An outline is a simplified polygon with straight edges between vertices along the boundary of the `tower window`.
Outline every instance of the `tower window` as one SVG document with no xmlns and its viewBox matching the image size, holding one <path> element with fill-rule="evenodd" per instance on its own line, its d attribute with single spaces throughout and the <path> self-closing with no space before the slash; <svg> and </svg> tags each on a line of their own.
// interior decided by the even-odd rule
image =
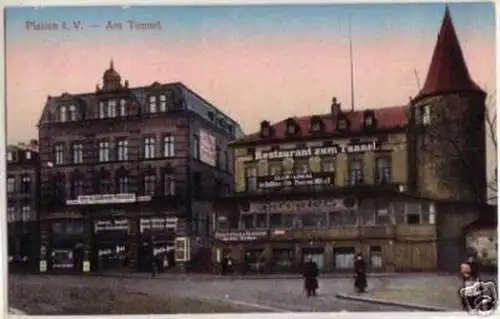
<svg viewBox="0 0 500 319">
<path fill-rule="evenodd" d="M 421 121 L 422 125 L 429 125 L 431 122 L 431 117 L 430 106 L 428 105 L 424 105 L 422 106 L 421 107 Z"/>
</svg>

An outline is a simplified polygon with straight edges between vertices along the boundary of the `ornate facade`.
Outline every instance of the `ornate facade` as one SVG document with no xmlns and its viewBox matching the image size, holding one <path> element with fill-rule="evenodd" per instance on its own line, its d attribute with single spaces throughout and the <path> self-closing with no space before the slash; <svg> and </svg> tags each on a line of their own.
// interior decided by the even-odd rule
<svg viewBox="0 0 500 319">
<path fill-rule="evenodd" d="M 211 201 L 232 189 L 232 162 L 227 145 L 229 141 L 242 135 L 238 124 L 218 109 L 181 83 L 153 84 L 149 86 L 130 88 L 111 63 L 109 69 L 104 72 L 102 88 L 98 85 L 95 92 L 75 95 L 65 93 L 57 97 L 48 97 L 39 124 L 40 156 L 42 165 L 41 174 L 41 271 L 71 269 L 81 271 L 102 271 L 124 267 L 134 271 L 149 271 L 152 254 L 162 264 L 161 268 L 177 268 L 202 267 L 210 257 L 208 253 L 211 224 Z"/>
</svg>

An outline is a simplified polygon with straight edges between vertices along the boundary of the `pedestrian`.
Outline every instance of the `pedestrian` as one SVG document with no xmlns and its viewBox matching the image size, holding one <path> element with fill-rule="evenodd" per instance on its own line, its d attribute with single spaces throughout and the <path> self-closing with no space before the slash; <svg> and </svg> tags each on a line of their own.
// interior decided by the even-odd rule
<svg viewBox="0 0 500 319">
<path fill-rule="evenodd" d="M 304 287 L 307 297 L 316 296 L 316 291 L 319 287 L 317 278 L 319 274 L 319 271 L 316 263 L 313 261 L 311 256 L 309 256 L 306 263 L 305 263 L 303 267 Z"/>
<path fill-rule="evenodd" d="M 479 285 L 479 278 L 475 276 L 470 262 L 465 262 L 460 265 L 460 276 L 462 283 L 459 289 L 459 296 L 461 300 L 462 309 L 465 311 L 469 311 L 474 309 L 475 304 L 475 300 L 480 296 L 481 292 L 477 289 Z"/>
<path fill-rule="evenodd" d="M 358 253 L 355 258 L 354 265 L 354 284 L 355 288 L 358 293 L 364 293 L 367 286 L 366 269 L 366 264 L 364 259 L 361 253 Z"/>
<path fill-rule="evenodd" d="M 156 275 L 156 267 L 157 267 L 156 263 L 156 259 L 153 241 L 153 239 L 152 237 L 149 241 L 149 251 L 151 276 L 153 279 Z"/>
<path fill-rule="evenodd" d="M 471 255 L 467 258 L 467 262 L 470 266 L 471 270 L 471 276 L 476 277 L 474 278 L 479 278 L 479 262 L 476 257 L 475 255 Z"/>
<path fill-rule="evenodd" d="M 227 274 L 227 267 L 228 261 L 227 256 L 224 256 L 221 261 L 220 264 L 220 273 L 223 277 L 224 276 Z"/>
</svg>

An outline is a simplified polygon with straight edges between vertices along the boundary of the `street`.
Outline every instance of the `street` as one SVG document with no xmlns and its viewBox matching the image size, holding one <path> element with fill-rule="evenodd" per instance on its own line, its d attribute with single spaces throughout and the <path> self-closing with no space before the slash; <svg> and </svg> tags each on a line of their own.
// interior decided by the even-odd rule
<svg viewBox="0 0 500 319">
<path fill-rule="evenodd" d="M 68 276 L 31 276 L 11 275 L 8 280 L 30 284 L 42 285 L 49 282 L 60 287 L 75 285 L 88 285 L 98 288 L 103 287 L 110 288 L 116 291 L 125 291 L 144 294 L 161 296 L 168 295 L 197 299 L 206 299 L 240 306 L 250 312 L 314 312 L 347 311 L 409 311 L 401 307 L 377 305 L 353 301 L 339 300 L 335 298 L 335 293 L 346 292 L 352 292 L 352 280 L 348 278 L 326 278 L 320 279 L 319 295 L 314 298 L 305 298 L 302 289 L 302 281 L 298 279 L 217 279 L 201 280 L 191 277 L 176 279 L 127 278 Z M 381 286 L 381 279 L 372 278 L 369 284 L 373 287 Z"/>
</svg>

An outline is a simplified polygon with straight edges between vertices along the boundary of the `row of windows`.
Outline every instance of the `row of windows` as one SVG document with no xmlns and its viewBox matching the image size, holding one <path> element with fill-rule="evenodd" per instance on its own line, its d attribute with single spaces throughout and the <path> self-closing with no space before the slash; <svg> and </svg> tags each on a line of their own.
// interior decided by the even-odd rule
<svg viewBox="0 0 500 319">
<path fill-rule="evenodd" d="M 21 152 L 16 152 L 10 151 L 8 152 L 7 153 L 7 161 L 11 162 L 17 160 L 17 156 L 15 156 Z M 27 150 L 21 153 L 24 153 L 24 159 L 28 160 L 32 159 L 32 152 Z"/>
<path fill-rule="evenodd" d="M 122 139 L 117 139 L 114 145 L 106 140 L 102 140 L 97 143 L 98 155 L 98 162 L 108 162 L 113 160 L 118 161 L 128 161 L 130 147 L 128 139 L 124 138 Z M 143 151 L 142 155 L 144 159 L 152 159 L 157 158 L 157 141 L 155 137 L 145 137 L 143 141 Z M 84 146 L 83 142 L 76 142 L 71 145 L 71 151 L 70 156 L 72 164 L 82 164 L 84 161 Z M 163 138 L 162 153 L 162 157 L 167 158 L 175 156 L 175 137 L 171 135 L 165 135 Z M 65 154 L 64 146 L 61 142 L 54 145 L 54 165 L 60 165 L 65 164 Z M 115 154 L 113 159 L 111 155 L 113 150 Z"/>
<path fill-rule="evenodd" d="M 55 192 L 57 196 L 66 197 L 67 190 L 72 198 L 76 198 L 80 195 L 91 194 L 134 193 L 135 189 L 132 184 L 132 178 L 124 174 L 117 176 L 114 180 L 105 175 L 100 178 L 90 179 L 75 177 L 66 182 L 66 178 L 59 178 L 55 183 Z M 174 173 L 164 173 L 161 177 L 154 174 L 146 175 L 142 177 L 141 186 L 141 195 L 155 196 L 159 195 L 168 196 L 172 196 L 176 194 L 176 181 Z"/>
<path fill-rule="evenodd" d="M 285 168 L 282 162 L 273 163 L 271 160 L 268 165 L 268 176 L 278 176 L 294 174 L 305 174 L 312 173 L 309 161 L 302 162 L 298 161 L 295 162 L 293 168 Z M 374 175 L 374 181 L 377 185 L 391 182 L 391 174 L 392 168 L 390 156 L 379 156 L 375 158 Z M 358 157 L 352 157 L 348 159 L 347 181 L 348 185 L 356 185 L 364 183 L 364 162 L 362 158 Z M 257 189 L 258 171 L 256 167 L 247 167 L 245 170 L 245 175 L 246 191 L 253 191 Z M 336 164 L 334 160 L 323 160 L 321 163 L 321 173 L 332 173 L 333 178 L 336 170 Z"/>
<path fill-rule="evenodd" d="M 128 100 L 121 98 L 123 99 L 112 99 L 105 101 L 100 101 L 99 104 L 98 115 L 99 119 L 122 117 L 129 115 L 128 108 Z M 158 95 L 153 95 L 149 96 L 148 104 L 146 105 L 145 112 L 148 113 L 168 112 L 167 98 L 165 94 L 160 94 Z M 61 105 L 58 109 L 58 121 L 61 122 L 75 121 L 79 120 L 78 112 L 76 104 L 71 104 L 69 105 Z"/>
<path fill-rule="evenodd" d="M 391 214 L 387 207 L 382 207 L 369 211 L 363 212 L 364 217 L 354 210 L 350 210 L 334 212 L 321 212 L 307 213 L 299 215 L 295 214 L 267 214 L 263 213 L 249 214 L 241 215 L 238 228 L 243 229 L 291 228 L 311 228 L 318 229 L 338 226 L 373 225 L 406 224 L 412 225 L 425 224 L 433 224 L 434 221 L 428 209 L 420 209 L 418 205 L 411 205 L 414 209 L 410 209 L 400 214 Z M 222 229 L 227 229 L 231 227 L 227 221 L 219 221 L 218 227 Z"/>
<path fill-rule="evenodd" d="M 18 192 L 24 194 L 28 194 L 32 192 L 33 191 L 32 184 L 32 179 L 30 175 L 22 175 L 20 178 L 20 182 L 18 186 L 17 182 L 16 177 L 9 176 L 7 179 L 7 190 L 8 194 L 12 194 Z"/>
<path fill-rule="evenodd" d="M 20 211 L 15 208 L 16 207 L 9 206 L 7 209 L 7 220 L 10 224 L 12 222 L 23 221 L 29 221 L 34 219 L 33 212 L 30 205 L 25 205 L 23 206 L 22 206 Z"/>
</svg>

